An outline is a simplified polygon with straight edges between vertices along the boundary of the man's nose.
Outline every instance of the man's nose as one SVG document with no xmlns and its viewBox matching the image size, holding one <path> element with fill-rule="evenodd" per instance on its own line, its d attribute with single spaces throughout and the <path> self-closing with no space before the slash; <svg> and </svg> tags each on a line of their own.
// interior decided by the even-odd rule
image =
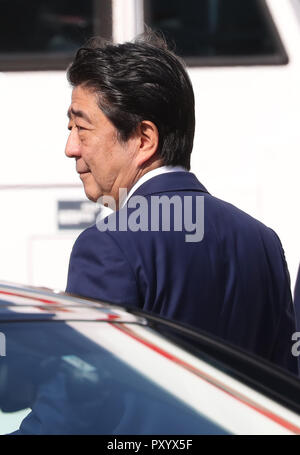
<svg viewBox="0 0 300 455">
<path fill-rule="evenodd" d="M 77 129 L 76 128 L 72 128 L 72 130 L 71 130 L 66 144 L 65 151 L 66 156 L 71 158 L 74 157 L 79 157 L 80 155 L 80 141 L 78 135 Z"/>
</svg>

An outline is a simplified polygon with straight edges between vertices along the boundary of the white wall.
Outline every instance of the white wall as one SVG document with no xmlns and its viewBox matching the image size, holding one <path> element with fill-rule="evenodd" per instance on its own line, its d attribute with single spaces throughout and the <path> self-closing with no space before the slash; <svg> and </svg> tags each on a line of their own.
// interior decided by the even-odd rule
<svg viewBox="0 0 300 455">
<path fill-rule="evenodd" d="M 5 280 L 64 289 L 66 281 L 69 255 L 78 232 L 60 232 L 57 227 L 57 201 L 61 199 L 86 199 L 80 181 L 75 171 L 75 162 L 65 157 L 64 150 L 67 133 L 67 118 L 66 113 L 69 105 L 71 92 L 66 80 L 64 72 L 35 72 L 0 74 L 0 91 L 1 107 L 0 111 L 1 139 L 0 144 L 1 154 L 0 177 L 0 211 L 1 217 L 0 234 L 0 278 Z"/>
</svg>

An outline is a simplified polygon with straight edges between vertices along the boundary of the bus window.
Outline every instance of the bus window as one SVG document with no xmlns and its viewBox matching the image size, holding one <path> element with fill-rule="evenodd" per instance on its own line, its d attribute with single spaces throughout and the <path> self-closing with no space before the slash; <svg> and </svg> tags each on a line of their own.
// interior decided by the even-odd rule
<svg viewBox="0 0 300 455">
<path fill-rule="evenodd" d="M 75 50 L 90 37 L 96 34 L 100 34 L 106 38 L 111 38 L 111 12 L 110 1 L 103 0 L 0 0 L 1 11 L 0 18 L 0 71 L 20 69 L 24 70 L 39 69 L 64 69 L 71 60 Z"/>
<path fill-rule="evenodd" d="M 264 0 L 190 0 L 186 2 L 179 0 L 145 0 L 144 4 L 145 16 L 145 21 L 152 29 L 162 31 L 167 41 L 174 45 L 177 53 L 183 57 L 188 65 L 193 66 L 271 64 L 286 64 L 288 60 L 274 23 Z"/>
</svg>

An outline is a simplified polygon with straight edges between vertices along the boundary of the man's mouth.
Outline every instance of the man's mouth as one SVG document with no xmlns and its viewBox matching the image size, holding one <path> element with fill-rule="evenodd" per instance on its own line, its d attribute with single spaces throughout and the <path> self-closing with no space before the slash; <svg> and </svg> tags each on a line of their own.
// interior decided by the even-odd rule
<svg viewBox="0 0 300 455">
<path fill-rule="evenodd" d="M 86 178 L 90 173 L 90 171 L 84 171 L 82 172 L 78 172 L 79 176 L 79 177 L 82 181 L 86 179 Z"/>
</svg>

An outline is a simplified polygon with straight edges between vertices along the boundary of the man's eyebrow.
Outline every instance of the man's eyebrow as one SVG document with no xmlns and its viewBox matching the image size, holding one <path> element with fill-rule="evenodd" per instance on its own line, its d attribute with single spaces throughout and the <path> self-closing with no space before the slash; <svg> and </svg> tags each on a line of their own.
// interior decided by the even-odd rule
<svg viewBox="0 0 300 455">
<path fill-rule="evenodd" d="M 91 121 L 87 114 L 83 111 L 79 110 L 75 110 L 74 108 L 70 108 L 67 113 L 68 118 L 70 119 L 72 114 L 73 115 L 82 118 L 90 123 L 91 123 Z"/>
</svg>

